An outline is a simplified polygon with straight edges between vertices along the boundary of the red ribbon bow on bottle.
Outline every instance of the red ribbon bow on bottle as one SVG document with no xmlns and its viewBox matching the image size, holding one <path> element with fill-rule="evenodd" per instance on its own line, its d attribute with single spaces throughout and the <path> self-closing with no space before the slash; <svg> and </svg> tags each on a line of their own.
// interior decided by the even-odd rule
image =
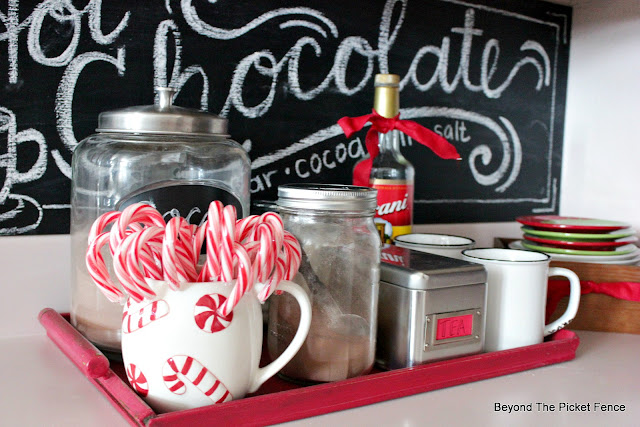
<svg viewBox="0 0 640 427">
<path fill-rule="evenodd" d="M 366 147 L 370 157 L 357 164 L 353 173 L 353 185 L 364 186 L 369 186 L 369 178 L 373 160 L 379 153 L 378 133 L 386 133 L 392 130 L 397 129 L 421 144 L 427 146 L 438 156 L 445 159 L 460 159 L 460 156 L 454 146 L 441 136 L 435 133 L 413 121 L 400 119 L 398 115 L 392 118 L 386 118 L 380 115 L 373 109 L 371 114 L 355 117 L 344 117 L 337 121 L 348 139 L 356 132 L 362 129 L 367 122 L 371 122 L 371 127 L 367 133 L 365 141 Z"/>
</svg>

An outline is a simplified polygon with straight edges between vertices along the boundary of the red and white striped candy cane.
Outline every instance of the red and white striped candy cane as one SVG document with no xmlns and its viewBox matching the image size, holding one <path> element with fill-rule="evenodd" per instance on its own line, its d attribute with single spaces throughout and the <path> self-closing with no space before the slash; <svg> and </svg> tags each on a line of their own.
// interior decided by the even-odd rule
<svg viewBox="0 0 640 427">
<path fill-rule="evenodd" d="M 270 224 L 272 228 L 274 243 L 275 247 L 272 253 L 272 258 L 270 261 L 270 266 L 272 270 L 275 265 L 278 255 L 282 249 L 284 232 L 284 226 L 283 222 L 281 218 L 277 213 L 273 212 L 266 212 L 260 216 L 260 222 Z"/>
<path fill-rule="evenodd" d="M 235 278 L 234 269 L 234 251 L 236 215 L 236 208 L 232 205 L 228 205 L 223 208 L 222 233 L 220 245 L 220 259 L 221 271 L 220 280 L 226 282 L 233 280 Z"/>
<path fill-rule="evenodd" d="M 236 223 L 236 231 L 235 240 L 238 242 L 243 243 L 247 238 L 251 236 L 255 227 L 259 222 L 259 215 L 251 215 L 245 218 L 238 219 Z"/>
<path fill-rule="evenodd" d="M 139 288 L 138 284 L 131 275 L 127 265 L 127 258 L 130 256 L 128 251 L 136 251 L 135 247 L 131 247 L 133 242 L 137 236 L 137 233 L 141 233 L 143 231 L 137 231 L 126 236 L 119 245 L 113 257 L 113 263 L 114 271 L 120 283 L 130 296 L 135 302 L 141 302 L 148 294 L 152 299 L 155 295 L 151 289 L 146 284 L 141 288 Z M 139 254 L 134 254 L 133 257 L 139 257 Z"/>
<path fill-rule="evenodd" d="M 184 394 L 186 391 L 186 385 L 181 377 L 185 378 L 188 382 L 194 385 L 215 403 L 220 403 L 229 401 L 234 398 L 223 383 L 219 381 L 217 377 L 198 361 L 191 356 L 181 355 L 177 355 L 168 359 L 163 367 L 163 379 L 165 384 L 172 393 L 179 394 Z"/>
<path fill-rule="evenodd" d="M 266 212 L 260 216 L 260 221 L 258 222 L 264 223 L 268 223 L 272 225 L 276 234 L 273 235 L 278 239 L 276 242 L 278 249 L 282 246 L 282 239 L 284 230 L 284 226 L 282 218 L 278 214 L 274 212 Z"/>
<path fill-rule="evenodd" d="M 193 245 L 192 238 L 186 237 L 192 229 L 183 217 L 174 217 L 166 225 L 162 250 L 163 278 L 168 282 L 169 286 L 172 290 L 176 290 L 180 288 L 180 283 L 195 281 L 197 276 L 195 264 L 193 260 Z"/>
<path fill-rule="evenodd" d="M 98 235 L 103 233 L 105 228 L 111 223 L 117 220 L 120 216 L 122 212 L 116 211 L 111 211 L 106 213 L 99 216 L 93 224 L 89 232 L 88 239 L 89 245 Z"/>
<path fill-rule="evenodd" d="M 206 224 L 204 224 L 195 228 L 193 242 L 193 252 L 195 257 L 195 261 L 196 265 L 200 262 L 200 254 L 206 238 Z"/>
<path fill-rule="evenodd" d="M 274 234 L 276 231 L 272 225 L 268 223 L 262 223 L 257 226 L 254 234 L 257 238 L 259 242 L 258 249 L 253 264 L 253 281 L 265 282 L 271 274 L 275 265 L 277 255 L 276 238 Z"/>
<path fill-rule="evenodd" d="M 287 254 L 287 269 L 285 273 L 284 280 L 292 280 L 298 272 L 301 261 L 301 255 L 302 253 L 300 245 L 297 239 L 288 231 L 284 231 L 284 248 Z"/>
<path fill-rule="evenodd" d="M 154 208 L 150 205 L 142 203 L 136 203 L 125 208 L 115 222 L 111 231 L 111 238 L 110 242 L 112 254 L 129 232 L 140 231 L 140 224 L 151 226 L 152 225 L 163 227 L 166 225 L 162 215 Z"/>
<path fill-rule="evenodd" d="M 220 243 L 222 239 L 222 218 L 224 206 L 218 201 L 214 201 L 209 205 L 206 224 L 206 260 L 200 273 L 198 280 L 203 282 L 219 280 L 221 270 L 220 257 Z"/>
<path fill-rule="evenodd" d="M 146 298 L 152 299 L 156 294 L 152 290 L 147 283 L 146 278 L 150 278 L 158 280 L 162 280 L 163 276 L 163 272 L 161 264 L 161 248 L 165 230 L 161 227 L 152 226 L 131 234 L 125 239 L 127 247 L 124 253 L 124 259 L 125 265 L 121 267 L 126 270 L 127 275 L 139 292 Z M 123 261 L 119 255 L 115 258 L 119 264 Z M 153 245 L 157 245 L 155 251 Z"/>
<path fill-rule="evenodd" d="M 291 233 L 284 231 L 283 242 L 283 250 L 278 256 L 275 268 L 272 275 L 262 288 L 257 294 L 260 301 L 265 302 L 273 292 L 277 291 L 277 287 L 282 280 L 292 280 L 298 271 L 301 259 L 301 249 L 297 240 Z"/>
<path fill-rule="evenodd" d="M 283 279 L 285 275 L 287 267 L 286 264 L 285 256 L 282 252 L 277 258 L 275 267 L 273 273 L 269 279 L 258 293 L 257 296 L 260 301 L 265 302 L 269 297 L 276 289 L 278 285 Z"/>
<path fill-rule="evenodd" d="M 221 304 L 218 310 L 221 316 L 229 316 L 229 315 L 242 297 L 252 285 L 251 281 L 252 277 L 252 266 L 251 261 L 243 245 L 236 242 L 234 245 L 234 258 L 237 262 L 238 266 L 237 278 L 236 283 L 226 301 Z"/>
<path fill-rule="evenodd" d="M 126 334 L 134 332 L 169 314 L 169 308 L 168 303 L 164 300 L 156 300 L 135 311 L 131 311 L 131 299 L 128 299 L 123 313 L 122 332 Z"/>
<path fill-rule="evenodd" d="M 109 242 L 109 233 L 101 233 L 93 238 L 89 245 L 85 259 L 87 269 L 91 278 L 105 296 L 112 302 L 124 302 L 125 296 L 123 292 L 112 281 L 100 250 L 105 244 Z"/>
</svg>

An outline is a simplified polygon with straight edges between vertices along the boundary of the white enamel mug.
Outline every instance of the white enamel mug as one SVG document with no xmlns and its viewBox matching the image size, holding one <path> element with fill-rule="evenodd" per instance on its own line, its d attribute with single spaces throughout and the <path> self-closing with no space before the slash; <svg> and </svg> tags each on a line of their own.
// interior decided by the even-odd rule
<svg viewBox="0 0 640 427">
<path fill-rule="evenodd" d="M 253 289 L 247 292 L 227 317 L 219 316 L 216 310 L 229 295 L 235 282 L 184 283 L 177 291 L 170 290 L 166 282 L 149 280 L 149 284 L 157 295 L 154 299 L 135 303 L 130 298 L 124 310 L 122 329 L 122 353 L 125 369 L 131 386 L 155 411 L 164 412 L 194 408 L 238 399 L 256 390 L 290 361 L 300 348 L 307 336 L 311 320 L 311 306 L 307 293 L 294 282 L 282 281 L 277 289 L 291 294 L 300 305 L 301 315 L 297 332 L 288 348 L 276 360 L 264 367 L 259 367 L 263 341 L 263 320 L 259 301 Z"/>
<path fill-rule="evenodd" d="M 394 237 L 394 244 L 399 247 L 460 259 L 462 258 L 461 252 L 467 249 L 471 249 L 475 247 L 475 241 L 471 238 L 459 236 L 443 234 L 421 233 L 412 233 Z"/>
<path fill-rule="evenodd" d="M 580 281 L 575 273 L 565 268 L 549 267 L 550 257 L 545 253 L 521 250 L 491 248 L 468 249 L 462 252 L 462 259 L 484 265 L 487 271 L 487 288 L 485 342 L 485 351 L 496 351 L 541 343 L 546 336 L 566 326 L 576 315 L 580 299 Z M 570 281 L 570 295 L 568 307 L 563 315 L 552 323 L 545 325 L 545 315 L 548 280 L 552 276 L 564 276 Z"/>
</svg>

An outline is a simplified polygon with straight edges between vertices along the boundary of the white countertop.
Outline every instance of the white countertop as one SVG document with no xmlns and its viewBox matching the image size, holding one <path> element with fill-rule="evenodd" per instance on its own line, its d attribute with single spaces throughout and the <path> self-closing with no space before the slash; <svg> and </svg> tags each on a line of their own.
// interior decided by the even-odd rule
<svg viewBox="0 0 640 427">
<path fill-rule="evenodd" d="M 626 426 L 639 425 L 640 415 L 640 335 L 576 331 L 581 341 L 574 360 L 505 376 L 421 394 L 289 423 L 293 426 L 360 425 L 397 426 L 451 425 L 569 425 L 596 426 L 607 425 Z M 43 335 L 0 338 L 0 365 L 2 369 L 2 385 L 0 393 L 0 424 L 7 426 L 127 426 L 127 422 L 42 331 Z M 496 403 L 504 405 L 532 404 L 532 412 L 495 412 Z M 625 406 L 624 411 L 614 412 L 603 412 L 595 408 L 595 403 Z M 588 412 L 570 412 L 559 409 L 560 403 L 584 405 Z M 543 404 L 556 406 L 554 412 L 538 412 Z"/>
</svg>

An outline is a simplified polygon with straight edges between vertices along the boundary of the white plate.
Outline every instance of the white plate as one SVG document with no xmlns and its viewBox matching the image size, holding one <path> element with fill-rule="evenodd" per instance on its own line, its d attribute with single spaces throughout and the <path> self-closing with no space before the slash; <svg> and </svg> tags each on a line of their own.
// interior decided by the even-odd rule
<svg viewBox="0 0 640 427">
<path fill-rule="evenodd" d="M 587 262 L 609 264 L 620 264 L 631 265 L 637 263 L 640 253 L 640 249 L 636 247 L 630 253 L 619 255 L 600 256 L 590 255 L 573 255 L 549 253 L 549 254 L 553 260 L 575 262 Z M 521 240 L 513 241 L 508 245 L 510 249 L 530 250 L 523 246 Z"/>
</svg>

